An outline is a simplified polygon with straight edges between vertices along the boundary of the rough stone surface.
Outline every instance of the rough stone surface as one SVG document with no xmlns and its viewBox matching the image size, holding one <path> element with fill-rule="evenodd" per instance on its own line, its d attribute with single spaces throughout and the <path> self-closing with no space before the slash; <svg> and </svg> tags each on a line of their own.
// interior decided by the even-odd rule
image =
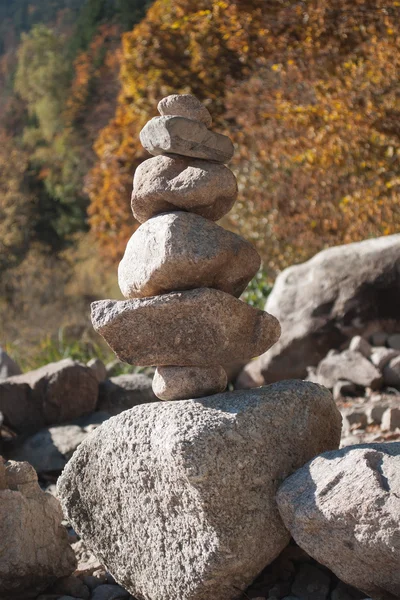
<svg viewBox="0 0 400 600">
<path fill-rule="evenodd" d="M 400 443 L 388 443 L 352 446 L 318 456 L 286 480 L 280 488 L 277 497 L 280 512 L 285 524 L 298 544 L 314 558 L 332 570 L 341 580 L 362 590 L 376 600 L 395 600 L 400 594 Z"/>
<path fill-rule="evenodd" d="M 92 322 L 96 331 L 102 335 L 120 359 L 131 364 L 142 366 L 156 365 L 161 366 L 174 364 L 181 366 L 212 366 L 257 356 L 276 342 L 280 334 L 279 322 L 267 313 L 252 307 L 222 291 L 206 288 L 201 288 L 196 290 L 172 293 L 156 297 L 123 301 L 105 300 L 92 303 Z"/>
<path fill-rule="evenodd" d="M 54 426 L 54 427 L 43 429 L 28 438 L 22 437 L 18 438 L 7 446 L 6 452 L 7 458 L 18 461 L 26 461 L 30 463 L 38 473 L 54 472 L 61 471 L 79 445 L 87 436 L 94 429 L 111 415 L 104 413 L 93 413 L 84 423 Z"/>
<path fill-rule="evenodd" d="M 162 116 L 179 116 L 202 122 L 208 129 L 212 124 L 212 119 L 211 115 L 205 106 L 194 96 L 190 94 L 173 94 L 162 99 L 158 104 L 157 109 Z"/>
<path fill-rule="evenodd" d="M 383 382 L 381 373 L 371 362 L 360 353 L 350 350 L 346 350 L 341 353 L 328 356 L 319 363 L 316 373 L 320 384 L 332 389 L 337 381 L 341 379 L 348 380 L 358 385 L 375 389 L 379 388 Z"/>
<path fill-rule="evenodd" d="M 400 334 L 393 334 L 388 337 L 387 342 L 388 346 L 393 349 L 398 350 L 400 351 Z"/>
<path fill-rule="evenodd" d="M 11 376 L 17 375 L 21 373 L 21 371 L 17 363 L 0 347 L 0 380 L 5 379 Z"/>
<path fill-rule="evenodd" d="M 223 368 L 219 366 L 213 367 L 191 367 L 165 366 L 163 367 L 158 367 L 155 373 L 153 381 L 153 390 L 156 396 L 162 400 L 179 400 L 196 398 L 210 395 L 225 391 L 227 384 L 227 375 Z"/>
<path fill-rule="evenodd" d="M 301 566 L 293 584 L 291 588 L 292 593 L 300 600 L 325 600 L 328 598 L 330 586 L 330 579 L 329 575 L 313 565 L 306 564 Z"/>
<path fill-rule="evenodd" d="M 3 413 L 7 423 L 16 420 L 15 413 L 19 411 L 21 418 L 25 409 L 29 404 L 29 413 L 27 421 L 30 425 L 33 412 L 36 421 L 47 425 L 64 423 L 94 411 L 96 405 L 98 393 L 98 382 L 92 370 L 84 365 L 71 359 L 66 359 L 48 364 L 36 370 L 12 377 L 0 384 L 0 409 Z M 10 384 L 14 388 L 15 384 L 22 387 L 20 406 L 12 405 L 12 401 L 7 401 L 7 395 Z M 22 424 L 18 430 L 26 430 Z M 26 385 L 31 389 L 31 393 L 27 392 Z"/>
<path fill-rule="evenodd" d="M 234 600 L 265 566 L 275 558 L 289 541 L 289 534 L 280 521 L 275 502 L 275 494 L 279 483 L 311 457 L 328 448 L 335 448 L 339 444 L 341 419 L 328 390 L 314 384 L 300 381 L 289 381 L 250 391 L 224 393 L 201 399 L 138 406 L 110 420 L 85 440 L 66 467 L 59 481 L 58 492 L 68 518 L 87 545 L 106 564 L 117 581 L 134 596 L 148 600 Z"/>
<path fill-rule="evenodd" d="M 372 349 L 370 345 L 366 339 L 359 335 L 353 337 L 350 342 L 349 346 L 349 350 L 361 353 L 361 354 L 367 358 L 369 358 L 371 354 Z"/>
<path fill-rule="evenodd" d="M 140 298 L 165 294 L 170 292 L 205 287 L 215 288 L 239 297 L 260 267 L 260 258 L 254 247 L 243 238 L 198 215 L 179 211 L 159 215 L 152 218 L 138 228 L 129 240 L 124 256 L 118 267 L 118 280 L 121 291 L 126 298 Z"/>
<path fill-rule="evenodd" d="M 373 349 L 370 359 L 373 364 L 379 369 L 382 370 L 392 358 L 399 356 L 399 351 L 384 347 L 377 347 Z"/>
<path fill-rule="evenodd" d="M 394 431 L 398 428 L 400 428 L 400 408 L 392 407 L 388 407 L 382 415 L 381 426 L 382 431 Z"/>
<path fill-rule="evenodd" d="M 236 199 L 238 190 L 235 176 L 230 169 L 223 165 L 198 159 L 175 156 L 167 156 L 161 155 L 149 159 L 140 164 L 135 171 L 131 203 L 133 215 L 141 223 L 160 213 L 178 210 L 190 211 L 213 221 L 217 221 L 230 211 Z"/>
<path fill-rule="evenodd" d="M 224 163 L 229 162 L 234 154 L 233 144 L 229 138 L 221 134 L 212 132 L 202 123 L 178 116 L 163 116 L 151 118 L 140 132 L 140 140 L 142 145 L 150 154 L 157 155 L 170 153 Z"/>
<path fill-rule="evenodd" d="M 134 374 L 120 375 L 107 380 L 100 385 L 99 395 L 98 410 L 105 411 L 111 415 L 116 415 L 137 405 L 157 401 L 152 389 L 152 380 L 144 374 Z"/>
<path fill-rule="evenodd" d="M 391 359 L 386 365 L 383 370 L 384 381 L 386 385 L 391 386 L 400 387 L 400 355 Z"/>
<path fill-rule="evenodd" d="M 266 354 L 246 366 L 239 379 L 239 386 L 250 387 L 286 378 L 304 378 L 310 365 L 317 365 L 332 347 L 340 347 L 355 335 L 361 333 L 368 335 L 368 328 L 375 328 L 389 321 L 400 331 L 399 309 L 400 299 L 400 234 L 383 237 L 331 248 L 324 250 L 305 263 L 289 267 L 279 275 L 266 304 L 266 310 L 278 318 L 282 327 L 282 335 L 279 342 Z"/>
<path fill-rule="evenodd" d="M 19 375 L 15 382 L 13 377 L 0 381 L 0 410 L 3 415 L 5 424 L 17 433 L 31 433 L 36 431 L 45 426 L 45 422 L 40 399 L 34 395 L 32 390 L 28 383 L 18 381 Z"/>
<path fill-rule="evenodd" d="M 97 358 L 92 358 L 87 364 L 88 367 L 92 369 L 95 375 L 98 382 L 100 383 L 107 379 L 107 371 L 106 367 L 103 362 L 99 359 Z"/>
<path fill-rule="evenodd" d="M 61 524 L 63 517 L 59 503 L 52 495 L 42 492 L 38 484 L 36 472 L 29 464 L 12 462 L 4 464 L 0 457 L 0 535 L 2 551 L 0 553 L 0 596 L 2 600 L 15 599 L 25 600 L 36 596 L 59 577 L 68 576 L 73 572 L 76 566 L 75 556 L 69 544 L 67 532 Z"/>
</svg>

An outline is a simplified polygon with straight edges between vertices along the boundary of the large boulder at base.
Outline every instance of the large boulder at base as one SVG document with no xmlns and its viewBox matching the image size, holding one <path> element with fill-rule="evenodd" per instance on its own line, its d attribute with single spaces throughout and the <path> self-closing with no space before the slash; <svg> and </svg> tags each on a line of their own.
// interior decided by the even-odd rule
<svg viewBox="0 0 400 600">
<path fill-rule="evenodd" d="M 118 279 L 120 288 L 125 298 L 138 298 L 159 295 L 175 291 L 205 287 L 214 288 L 239 297 L 260 267 L 260 257 L 254 247 L 243 238 L 198 215 L 180 211 L 161 214 L 154 217 L 140 226 L 129 240 L 124 256 L 118 267 Z"/>
<path fill-rule="evenodd" d="M 238 191 L 236 179 L 231 170 L 224 165 L 198 159 L 170 155 L 169 156 L 160 155 L 142 162 L 135 171 L 131 201 L 132 213 L 141 224 L 157 214 L 177 210 L 189 211 L 214 221 L 217 221 L 230 211 L 236 199 Z"/>
<path fill-rule="evenodd" d="M 59 481 L 58 492 L 66 515 L 86 544 L 107 566 L 117 581 L 134 596 L 148 600 L 231 600 L 237 598 L 258 573 L 278 555 L 288 542 L 290 535 L 281 522 L 275 500 L 276 489 L 283 480 L 312 457 L 327 449 L 339 447 L 341 418 L 330 393 L 324 388 L 310 382 L 288 381 L 255 390 L 223 393 L 197 400 L 141 405 L 110 419 L 82 443 L 65 469 Z"/>
<path fill-rule="evenodd" d="M 258 359 L 247 365 L 238 380 L 238 387 L 252 387 L 287 378 L 306 377 L 308 366 L 316 366 L 331 348 L 338 348 L 356 334 L 372 330 L 379 331 L 380 325 L 389 321 L 392 327 L 400 331 L 399 307 L 400 303 L 400 234 L 329 248 L 319 253 L 305 263 L 287 268 L 278 277 L 264 309 L 279 319 L 282 327 L 282 333 L 279 343 Z"/>
<path fill-rule="evenodd" d="M 303 467 L 285 481 L 280 488 L 277 497 L 279 509 L 285 524 L 298 544 L 315 559 L 329 568 L 343 581 L 362 590 L 376 600 L 397 600 L 400 596 L 400 443 L 386 443 L 351 446 L 319 456 Z"/>
<path fill-rule="evenodd" d="M 16 362 L 0 347 L 0 380 L 5 379 L 11 376 L 21 374 L 20 368 Z"/>
<path fill-rule="evenodd" d="M 140 373 L 135 374 L 128 374 L 116 376 L 106 380 L 100 384 L 99 393 L 98 410 L 106 412 L 113 416 L 118 414 L 137 405 L 147 403 L 158 401 L 152 389 L 152 381 L 147 375 Z"/>
<path fill-rule="evenodd" d="M 154 297 L 122 301 L 104 300 L 92 303 L 92 322 L 95 330 L 102 335 L 120 360 L 139 366 L 167 365 L 192 366 L 211 366 L 220 365 L 245 358 L 249 359 L 260 354 L 276 342 L 280 334 L 279 322 L 272 316 L 243 302 L 224 292 L 209 288 L 201 288 L 193 290 L 172 293 Z"/>
<path fill-rule="evenodd" d="M 0 456 L 0 538 L 1 542 L 0 561 L 0 596 L 2 600 L 25 600 L 35 597 L 57 579 L 71 574 L 76 569 L 76 561 L 74 553 L 70 546 L 67 533 L 62 524 L 63 515 L 58 500 L 51 495 L 42 491 L 37 483 L 37 476 L 32 466 L 27 463 L 9 462 L 4 465 Z"/>
<path fill-rule="evenodd" d="M 30 432 L 46 425 L 65 423 L 95 410 L 98 396 L 98 382 L 94 371 L 90 368 L 71 359 L 65 359 L 60 361 L 48 364 L 38 369 L 10 378 L 0 383 L 0 410 L 4 414 L 5 424 L 15 428 L 18 432 Z"/>
</svg>

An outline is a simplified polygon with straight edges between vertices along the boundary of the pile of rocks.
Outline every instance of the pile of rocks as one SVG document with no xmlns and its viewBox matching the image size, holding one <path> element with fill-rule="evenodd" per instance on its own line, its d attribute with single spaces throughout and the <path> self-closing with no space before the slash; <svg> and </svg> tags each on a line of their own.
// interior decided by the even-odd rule
<svg viewBox="0 0 400 600">
<path fill-rule="evenodd" d="M 376 332 L 367 339 L 361 336 L 352 337 L 348 348 L 341 351 L 331 350 L 316 367 L 309 367 L 307 379 L 321 384 L 331 390 L 343 417 L 342 445 L 400 439 L 400 334 L 388 334 L 384 332 Z"/>
<path fill-rule="evenodd" d="M 101 301 L 92 304 L 92 319 L 94 327 L 108 342 L 119 358 L 129 363 L 143 366 L 158 365 L 153 382 L 153 391 L 161 400 L 178 400 L 205 396 L 223 391 L 228 383 L 223 366 L 237 360 L 245 361 L 264 352 L 276 342 L 280 334 L 279 322 L 269 314 L 250 307 L 237 299 L 260 267 L 260 256 L 249 242 L 213 223 L 228 212 L 236 199 L 237 187 L 235 176 L 223 163 L 230 161 L 234 148 L 228 137 L 210 131 L 211 113 L 191 95 L 173 95 L 162 100 L 157 107 L 162 116 L 153 118 L 140 133 L 141 143 L 154 157 L 142 163 L 135 173 L 132 198 L 133 215 L 142 224 L 130 239 L 118 271 L 119 286 L 127 301 Z"/>
</svg>

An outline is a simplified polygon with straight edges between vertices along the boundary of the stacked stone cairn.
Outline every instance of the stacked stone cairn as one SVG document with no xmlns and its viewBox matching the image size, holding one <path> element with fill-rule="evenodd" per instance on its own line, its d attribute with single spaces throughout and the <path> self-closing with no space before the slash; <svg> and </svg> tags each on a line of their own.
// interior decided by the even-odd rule
<svg viewBox="0 0 400 600">
<path fill-rule="evenodd" d="M 177 400 L 201 397 L 224 391 L 227 384 L 227 376 L 223 366 L 238 360 L 245 361 L 266 351 L 278 340 L 280 333 L 279 321 L 269 314 L 251 307 L 238 299 L 259 268 L 261 259 L 253 246 L 245 239 L 215 224 L 232 208 L 237 196 L 236 176 L 225 165 L 233 156 L 233 144 L 227 136 L 210 131 L 212 120 L 209 111 L 193 95 L 170 95 L 159 102 L 158 109 L 161 115 L 150 120 L 139 134 L 143 147 L 154 156 L 140 165 L 135 174 L 132 197 L 132 212 L 141 225 L 129 241 L 118 271 L 119 286 L 127 301 L 100 301 L 92 305 L 93 326 L 106 340 L 122 361 L 141 366 L 157 366 L 153 386 L 154 393 L 162 400 Z"/>
<path fill-rule="evenodd" d="M 135 217 L 142 223 L 130 240 L 119 268 L 119 283 L 126 301 L 103 300 L 92 305 L 92 322 L 121 360 L 137 365 L 157 366 L 153 391 L 162 400 L 181 400 L 177 402 L 156 402 L 138 405 L 106 421 L 81 443 L 58 480 L 57 491 L 67 518 L 88 548 L 105 564 L 115 580 L 139 600 L 234 600 L 287 545 L 291 537 L 279 514 L 275 496 L 281 482 L 319 453 L 339 447 L 341 418 L 329 391 L 311 382 L 288 381 L 250 390 L 226 391 L 225 366 L 235 361 L 245 361 L 268 350 L 279 338 L 281 328 L 276 318 L 238 299 L 260 265 L 259 255 L 247 241 L 215 224 L 234 204 L 237 192 L 236 178 L 224 164 L 233 156 L 233 145 L 227 137 L 210 131 L 211 118 L 207 110 L 191 95 L 173 95 L 159 103 L 160 117 L 153 118 L 140 133 L 143 146 L 155 156 L 141 164 L 135 173 L 132 206 Z"/>
</svg>

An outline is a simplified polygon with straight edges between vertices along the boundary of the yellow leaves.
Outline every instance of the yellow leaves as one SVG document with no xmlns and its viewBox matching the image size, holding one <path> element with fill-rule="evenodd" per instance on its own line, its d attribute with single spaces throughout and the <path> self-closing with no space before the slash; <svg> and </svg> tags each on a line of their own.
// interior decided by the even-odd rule
<svg viewBox="0 0 400 600">
<path fill-rule="evenodd" d="M 276 63 L 278 64 L 273 64 L 271 67 L 272 71 L 276 72 L 280 72 L 282 69 L 282 64 L 280 63 Z"/>
</svg>

